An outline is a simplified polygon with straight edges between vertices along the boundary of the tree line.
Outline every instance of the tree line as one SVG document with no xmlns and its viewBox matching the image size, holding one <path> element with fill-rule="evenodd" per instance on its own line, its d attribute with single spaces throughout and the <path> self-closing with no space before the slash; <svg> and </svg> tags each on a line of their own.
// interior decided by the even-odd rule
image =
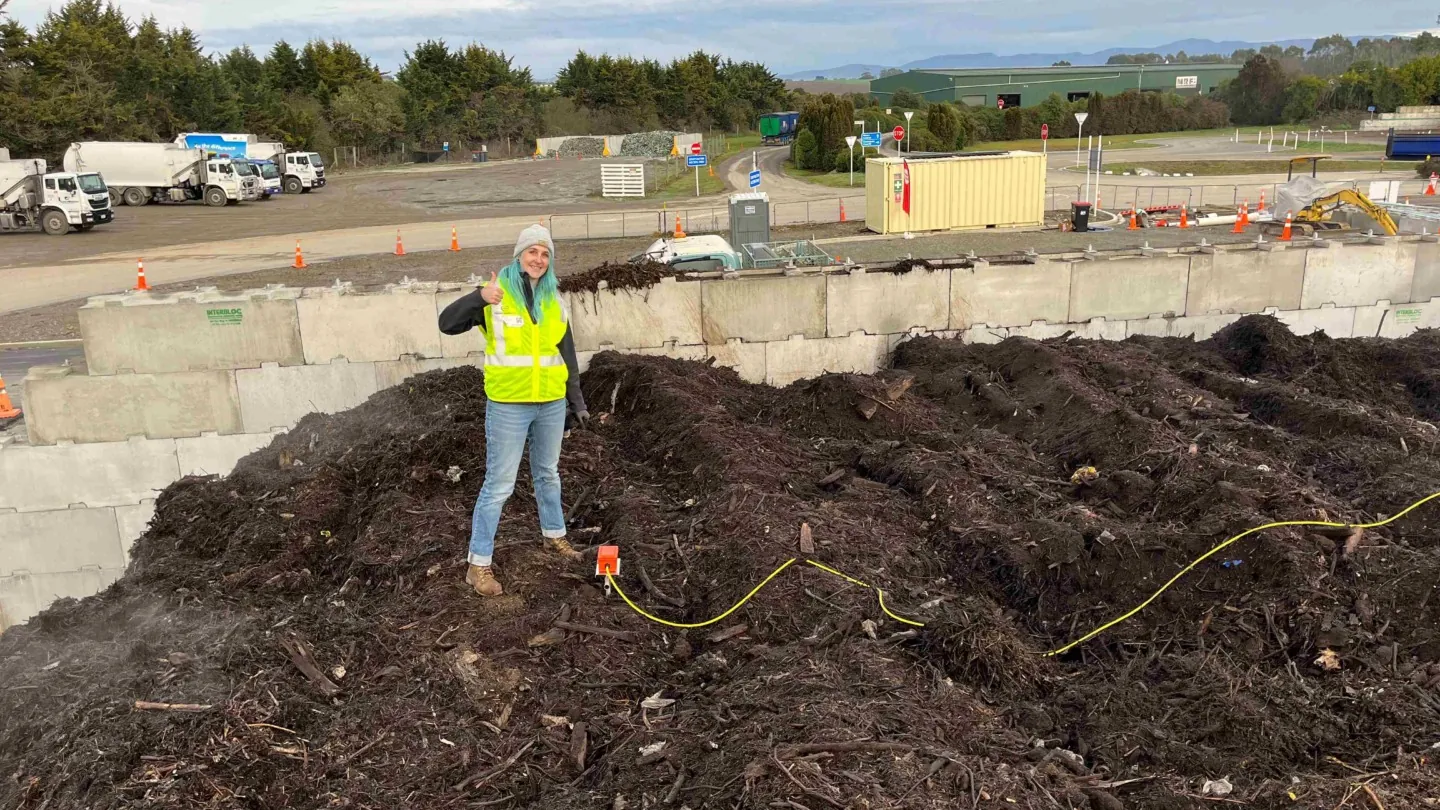
<svg viewBox="0 0 1440 810">
<path fill-rule="evenodd" d="M 263 55 L 243 46 L 219 55 L 206 54 L 198 35 L 187 27 L 163 29 L 152 16 L 131 22 L 118 6 L 104 0 L 69 0 L 30 30 L 5 14 L 6 0 L 0 0 L 0 144 L 17 156 L 58 159 L 70 142 L 83 140 L 168 141 L 186 131 L 248 132 L 295 147 L 328 153 L 335 147 L 359 147 L 372 155 L 400 149 L 436 151 L 448 140 L 456 151 L 485 144 L 517 151 L 533 149 L 534 139 L 547 134 L 613 134 L 663 127 L 678 129 L 752 128 L 759 114 L 785 108 L 791 99 L 782 82 L 761 64 L 729 61 L 700 51 L 669 63 L 577 53 L 552 85 L 541 83 L 511 56 L 476 43 L 454 48 L 441 39 L 419 43 L 391 76 L 347 42 L 313 40 L 298 47 L 282 40 Z"/>
</svg>

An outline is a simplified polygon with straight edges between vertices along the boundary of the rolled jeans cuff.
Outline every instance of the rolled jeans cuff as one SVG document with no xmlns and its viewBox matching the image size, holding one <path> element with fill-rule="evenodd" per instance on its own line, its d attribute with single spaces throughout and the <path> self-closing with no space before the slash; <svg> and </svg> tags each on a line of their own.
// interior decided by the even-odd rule
<svg viewBox="0 0 1440 810">
<path fill-rule="evenodd" d="M 470 565 L 485 567 L 490 567 L 493 562 L 493 555 L 481 555 L 472 553 L 468 555 L 468 561 Z"/>
<path fill-rule="evenodd" d="M 563 529 L 542 529 L 542 536 L 547 539 L 559 539 L 567 536 L 567 530 Z"/>
</svg>

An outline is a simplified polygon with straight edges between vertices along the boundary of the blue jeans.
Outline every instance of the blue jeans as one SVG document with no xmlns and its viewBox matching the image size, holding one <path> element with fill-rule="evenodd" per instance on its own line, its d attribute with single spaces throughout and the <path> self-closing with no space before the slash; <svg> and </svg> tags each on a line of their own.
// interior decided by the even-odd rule
<svg viewBox="0 0 1440 810">
<path fill-rule="evenodd" d="M 537 404 L 518 404 L 487 401 L 486 422 L 487 466 L 483 484 L 473 514 L 469 558 L 469 564 L 489 566 L 492 561 L 494 541 L 504 504 L 512 493 L 527 440 L 530 446 L 529 460 L 542 535 L 547 538 L 560 538 L 566 535 L 558 465 L 568 404 L 562 400 Z"/>
</svg>

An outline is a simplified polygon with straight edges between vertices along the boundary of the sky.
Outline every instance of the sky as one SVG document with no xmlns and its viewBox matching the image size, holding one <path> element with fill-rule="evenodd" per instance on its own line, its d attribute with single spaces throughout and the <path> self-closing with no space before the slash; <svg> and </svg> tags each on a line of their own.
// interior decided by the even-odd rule
<svg viewBox="0 0 1440 810">
<path fill-rule="evenodd" d="M 517 64 L 529 65 L 537 79 L 548 80 L 578 50 L 667 60 L 701 49 L 734 59 L 763 62 L 779 75 L 852 63 L 895 65 L 945 53 L 1020 53 L 1091 52 L 1113 47 L 1151 47 L 1187 38 L 1258 41 L 1317 37 L 1339 32 L 1351 35 L 1378 35 L 1413 31 L 1438 25 L 1436 4 L 1411 0 L 1358 3 L 1353 0 L 1214 0 L 1204 3 L 1137 3 L 1133 0 L 1087 0 L 1068 13 L 1063 3 L 1029 0 L 730 0 L 695 4 L 651 0 L 249 0 L 240 6 L 191 0 L 119 0 L 120 7 L 132 21 L 152 14 L 166 27 L 189 25 L 212 53 L 246 43 L 262 55 L 279 38 L 297 44 L 313 38 L 346 39 L 387 71 L 397 68 L 417 42 L 439 38 L 454 46 L 475 41 L 514 56 Z M 59 0 L 11 0 L 9 14 L 33 28 Z"/>
</svg>

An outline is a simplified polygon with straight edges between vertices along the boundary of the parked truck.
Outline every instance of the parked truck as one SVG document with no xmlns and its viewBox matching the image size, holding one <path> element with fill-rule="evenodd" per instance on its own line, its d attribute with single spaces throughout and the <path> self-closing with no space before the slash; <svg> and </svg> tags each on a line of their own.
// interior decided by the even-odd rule
<svg viewBox="0 0 1440 810">
<path fill-rule="evenodd" d="M 176 138 L 177 145 L 204 149 L 212 153 L 229 157 L 272 162 L 277 167 L 281 186 L 286 193 L 304 193 L 326 185 L 323 159 L 318 153 L 310 152 L 287 151 L 281 142 L 261 142 L 257 135 L 233 133 L 183 133 Z"/>
<path fill-rule="evenodd" d="M 794 137 L 797 128 L 799 113 L 794 111 L 767 113 L 760 117 L 759 128 L 763 143 L 772 144 L 782 144 L 787 143 Z"/>
<path fill-rule="evenodd" d="M 40 159 L 9 159 L 8 151 L 0 150 L 0 232 L 32 231 L 41 230 L 52 235 L 64 235 L 73 229 L 84 231 L 113 220 L 111 201 L 106 185 L 100 175 L 95 173 L 47 172 L 47 162 Z"/>
<path fill-rule="evenodd" d="M 239 174 L 229 158 L 211 157 L 202 149 L 189 149 L 172 144 L 128 142 L 79 142 L 71 144 L 64 156 L 64 169 L 74 172 L 99 172 L 108 187 L 112 202 L 135 206 L 156 202 L 178 202 L 202 200 L 208 205 L 218 207 L 256 198 L 259 178 Z"/>
<path fill-rule="evenodd" d="M 1420 133 L 1398 133 L 1392 128 L 1388 133 L 1385 155 L 1387 159 L 1423 161 L 1433 156 L 1440 156 L 1440 134 Z"/>
</svg>

